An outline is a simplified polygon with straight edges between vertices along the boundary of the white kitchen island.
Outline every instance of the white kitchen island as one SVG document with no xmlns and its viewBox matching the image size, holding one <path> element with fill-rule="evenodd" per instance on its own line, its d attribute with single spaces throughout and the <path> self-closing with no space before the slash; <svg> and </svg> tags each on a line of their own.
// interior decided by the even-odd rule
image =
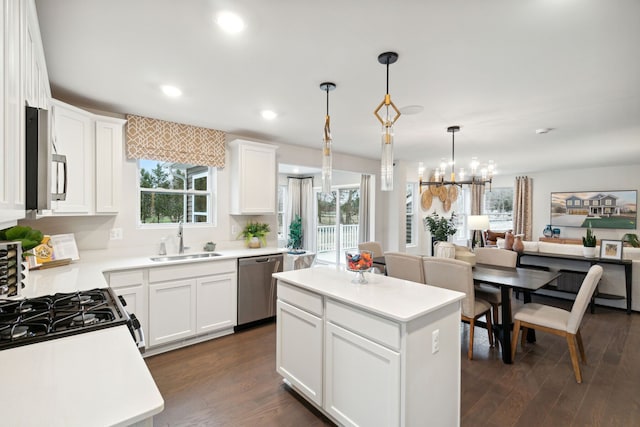
<svg viewBox="0 0 640 427">
<path fill-rule="evenodd" d="M 365 273 L 368 284 L 353 284 L 354 273 L 327 267 L 319 267 L 274 274 L 278 281 L 277 334 L 277 370 L 291 387 L 339 425 L 360 426 L 382 425 L 387 426 L 454 426 L 460 424 L 460 302 L 464 294 L 380 275 Z"/>
</svg>

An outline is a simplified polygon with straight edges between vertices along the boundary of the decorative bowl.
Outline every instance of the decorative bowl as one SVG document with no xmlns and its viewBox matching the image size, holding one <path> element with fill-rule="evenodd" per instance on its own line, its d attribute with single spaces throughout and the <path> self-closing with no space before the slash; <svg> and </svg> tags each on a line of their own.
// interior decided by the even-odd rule
<svg viewBox="0 0 640 427">
<path fill-rule="evenodd" d="M 352 281 L 352 283 L 358 283 L 362 284 L 367 283 L 363 273 L 370 270 L 373 264 L 373 255 L 371 251 L 361 250 L 363 251 L 349 251 L 345 252 L 346 262 L 346 269 L 356 273 L 356 277 Z"/>
</svg>

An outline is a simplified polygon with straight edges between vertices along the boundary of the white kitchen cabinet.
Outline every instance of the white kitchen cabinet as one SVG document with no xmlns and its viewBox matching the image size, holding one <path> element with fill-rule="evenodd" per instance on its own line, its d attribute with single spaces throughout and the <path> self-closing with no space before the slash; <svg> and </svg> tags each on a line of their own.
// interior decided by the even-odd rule
<svg viewBox="0 0 640 427">
<path fill-rule="evenodd" d="M 149 285 L 149 347 L 193 336 L 196 332 L 196 279 L 184 279 L 182 280 L 172 281 Z"/>
<path fill-rule="evenodd" d="M 123 297 L 127 304 L 125 308 L 127 312 L 135 314 L 141 325 L 146 337 L 148 333 L 148 317 L 147 308 L 148 306 L 146 270 L 126 270 L 124 271 L 112 272 L 108 273 L 108 282 L 110 287 L 114 289 L 115 293 Z"/>
<path fill-rule="evenodd" d="M 196 311 L 197 315 L 196 326 L 197 334 L 206 333 L 232 327 L 236 325 L 236 302 L 237 298 L 236 285 L 236 273 L 229 274 L 219 274 L 196 279 L 197 293 L 197 304 Z"/>
<path fill-rule="evenodd" d="M 309 312 L 296 307 L 279 299 L 277 303 L 277 357 L 276 361 L 277 371 L 310 400 L 319 406 L 323 405 L 323 319 Z M 283 289 L 281 284 L 278 289 Z"/>
<path fill-rule="evenodd" d="M 238 215 L 276 214 L 276 209 L 277 185 L 276 186 L 277 171 L 276 154 L 277 146 L 236 139 L 229 143 L 231 154 L 230 160 L 231 202 L 230 214 Z"/>
<path fill-rule="evenodd" d="M 94 136 L 92 130 L 92 115 L 84 110 L 53 100 L 52 111 L 53 109 L 52 136 L 54 148 L 54 153 L 65 155 L 67 159 L 67 183 L 65 200 L 57 201 L 52 201 L 52 209 L 55 214 L 88 214 L 92 211 L 93 197 L 93 159 L 95 155 L 94 148 Z"/>
<path fill-rule="evenodd" d="M 361 426 L 378 425 L 391 426 L 400 424 L 400 390 L 401 384 L 400 357 L 398 353 L 332 323 L 326 323 L 326 356 L 325 371 L 326 409 L 340 424 L 348 426 Z M 370 408 L 377 408 L 373 412 Z"/>
<path fill-rule="evenodd" d="M 97 115 L 56 100 L 52 100 L 53 120 L 52 125 L 53 141 L 56 152 L 67 156 L 67 192 L 65 200 L 52 202 L 52 215 L 78 215 L 117 214 L 120 208 L 120 197 L 122 189 L 123 139 L 123 128 L 126 120 Z"/>
<path fill-rule="evenodd" d="M 95 195 L 96 199 L 95 204 L 95 212 L 99 214 L 115 214 L 119 212 L 121 203 L 123 140 L 123 127 L 126 121 L 121 119 L 104 117 L 98 117 L 95 121 Z"/>
<path fill-rule="evenodd" d="M 23 50 L 24 58 L 23 78 L 24 84 L 24 98 L 27 105 L 39 108 L 48 109 L 48 101 L 51 96 L 47 70 L 45 60 L 35 3 L 33 0 L 26 1 L 26 16 L 24 28 L 25 32 L 24 37 L 24 46 Z"/>
<path fill-rule="evenodd" d="M 18 0 L 7 0 L 2 2 L 1 11 L 2 15 L 0 37 L 0 51 L 2 58 L 0 69 L 0 150 L 2 154 L 0 161 L 0 228 L 15 225 L 17 220 L 25 217 L 25 148 L 24 139 L 25 117 L 21 73 L 21 34 L 24 3 Z"/>
<path fill-rule="evenodd" d="M 148 273 L 149 291 L 149 332 L 148 346 L 152 349 L 146 354 L 152 354 L 220 336 L 233 333 L 233 328 L 237 323 L 237 277 L 236 258 L 217 261 L 202 262 L 150 268 Z"/>
</svg>

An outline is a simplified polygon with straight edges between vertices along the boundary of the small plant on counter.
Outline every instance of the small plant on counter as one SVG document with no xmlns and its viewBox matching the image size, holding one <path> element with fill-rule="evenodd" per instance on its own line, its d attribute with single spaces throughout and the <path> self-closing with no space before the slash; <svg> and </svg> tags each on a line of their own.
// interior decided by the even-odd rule
<svg viewBox="0 0 640 427">
<path fill-rule="evenodd" d="M 264 247 L 267 245 L 266 241 L 266 237 L 270 230 L 269 225 L 265 223 L 253 222 L 249 221 L 244 228 L 238 237 L 243 236 L 247 245 L 251 247 L 251 241 L 254 237 L 258 239 Z"/>
<path fill-rule="evenodd" d="M 582 237 L 583 245 L 585 247 L 591 247 L 595 248 L 597 240 L 595 235 L 592 233 L 591 224 L 589 224 L 589 228 L 587 230 L 586 236 Z"/>
</svg>

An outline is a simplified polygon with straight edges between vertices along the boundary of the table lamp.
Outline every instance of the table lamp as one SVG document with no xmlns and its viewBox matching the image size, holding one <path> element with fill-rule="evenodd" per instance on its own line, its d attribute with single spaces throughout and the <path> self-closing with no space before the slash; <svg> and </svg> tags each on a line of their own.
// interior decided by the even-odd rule
<svg viewBox="0 0 640 427">
<path fill-rule="evenodd" d="M 474 249 L 478 240 L 481 247 L 484 247 L 484 240 L 482 236 L 482 230 L 489 229 L 489 217 L 486 215 L 469 215 L 467 218 L 467 228 L 473 231 L 472 238 L 472 246 Z M 481 238 L 477 239 L 476 237 L 479 232 Z"/>
</svg>

